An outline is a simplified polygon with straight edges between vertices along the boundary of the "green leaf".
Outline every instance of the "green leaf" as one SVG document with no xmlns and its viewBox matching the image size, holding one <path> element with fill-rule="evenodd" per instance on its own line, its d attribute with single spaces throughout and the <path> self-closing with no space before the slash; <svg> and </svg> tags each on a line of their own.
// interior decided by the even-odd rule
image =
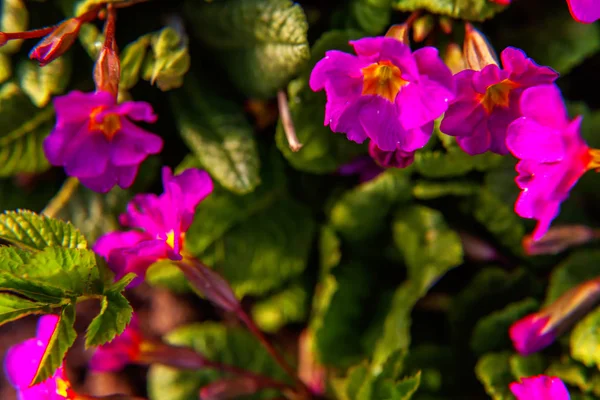
<svg viewBox="0 0 600 400">
<path fill-rule="evenodd" d="M 193 290 L 183 272 L 170 260 L 160 260 L 150 266 L 146 272 L 145 281 L 149 283 L 152 286 L 164 288 L 180 294 L 191 292 Z"/>
<path fill-rule="evenodd" d="M 410 198 L 408 175 L 404 170 L 392 168 L 387 170 L 375 178 L 348 191 L 332 206 L 330 213 L 330 223 L 341 235 L 350 240 L 361 240 L 374 234 L 385 226 L 388 220 L 388 216 L 391 209 L 395 204 L 406 201 Z"/>
<path fill-rule="evenodd" d="M 0 89 L 0 177 L 14 175 L 18 173 L 32 173 L 44 171 L 50 167 L 42 149 L 42 142 L 52 129 L 54 116 L 54 110 L 50 106 L 40 110 L 34 106 L 17 85 L 12 82 L 7 82 Z"/>
<path fill-rule="evenodd" d="M 37 384 L 42 382 L 52 376 L 56 370 L 62 363 L 67 351 L 73 344 L 76 338 L 77 334 L 74 328 L 75 318 L 75 305 L 72 303 L 67 305 L 62 309 L 58 323 L 49 341 L 41 360 L 32 384 Z"/>
<path fill-rule="evenodd" d="M 510 326 L 519 319 L 539 309 L 539 304 L 534 298 L 528 298 L 521 301 L 510 304 L 503 309 L 492 313 L 480 320 L 475 327 L 471 339 L 471 347 L 475 353 L 480 355 L 488 352 L 502 350 L 503 348 L 510 347 L 511 342 L 508 333 Z"/>
<path fill-rule="evenodd" d="M 40 314 L 49 311 L 47 304 L 28 300 L 21 297 L 6 293 L 0 293 L 0 326 L 8 322 L 33 314 Z"/>
<path fill-rule="evenodd" d="M 50 101 L 53 95 L 62 94 L 65 90 L 69 82 L 71 73 L 71 58 L 67 56 L 62 56 L 41 69 L 35 62 L 29 61 L 23 61 L 19 66 L 17 72 L 22 90 L 27 94 L 32 102 L 39 108 L 45 107 Z"/>
<path fill-rule="evenodd" d="M 585 281 L 593 279 L 600 275 L 600 250 L 583 249 L 575 251 L 565 260 L 558 265 L 552 272 L 548 286 L 544 305 L 549 305 L 570 289 Z"/>
<path fill-rule="evenodd" d="M 415 153 L 415 158 L 414 165 L 418 172 L 422 175 L 429 178 L 443 178 L 463 175 L 473 170 L 485 170 L 498 164 L 502 157 L 492 153 L 472 156 L 455 146 L 446 152 L 438 150 L 432 151 L 423 150 Z"/>
<path fill-rule="evenodd" d="M 523 356 L 515 354 L 510 357 L 510 368 L 514 378 L 517 380 L 523 377 L 529 377 L 543 374 L 546 367 L 547 363 L 543 356 L 540 353 L 536 353 L 528 356 Z"/>
<path fill-rule="evenodd" d="M 361 31 L 330 31 L 323 34 L 313 47 L 311 53 L 311 58 L 300 77 L 291 82 L 288 87 L 289 108 L 298 139 L 304 145 L 299 152 L 293 152 L 289 147 L 281 121 L 277 125 L 276 142 L 278 147 L 284 156 L 294 168 L 303 171 L 321 174 L 335 172 L 341 165 L 350 161 L 357 155 L 365 152 L 364 147 L 348 140 L 344 134 L 333 133 L 328 126 L 323 125 L 326 98 L 324 92 L 316 93 L 311 90 L 308 84 L 310 74 L 315 64 L 325 56 L 325 52 L 329 50 L 341 50 L 347 52 L 353 52 L 348 42 L 363 37 Z"/>
<path fill-rule="evenodd" d="M 24 0 L 4 0 L 0 6 L 0 32 L 20 32 L 28 30 L 29 16 Z M 23 40 L 13 40 L 0 47 L 0 53 L 7 54 L 12 54 L 18 52 L 22 44 Z"/>
<path fill-rule="evenodd" d="M 11 60 L 10 56 L 7 55 L 1 52 L 0 53 L 0 84 L 5 82 L 7 80 L 12 76 L 12 67 Z"/>
<path fill-rule="evenodd" d="M 229 364 L 281 380 L 285 375 L 269 355 L 253 336 L 244 329 L 227 327 L 216 323 L 207 322 L 189 325 L 177 329 L 168 334 L 166 339 L 170 344 L 191 347 L 208 359 L 215 362 Z M 150 367 L 148 388 L 150 400 L 197 400 L 199 389 L 203 386 L 225 376 L 223 372 L 207 368 L 194 371 L 183 371 L 155 364 Z M 247 399 L 261 398 L 257 395 Z"/>
<path fill-rule="evenodd" d="M 21 247 L 36 250 L 42 250 L 47 247 L 56 246 L 73 249 L 85 249 L 87 246 L 87 242 L 81 233 L 71 223 L 49 218 L 43 215 L 39 215 L 27 210 L 18 210 L 16 211 L 7 211 L 0 215 L 0 238 Z"/>
<path fill-rule="evenodd" d="M 374 387 L 374 397 L 364 398 L 362 400 L 368 400 L 373 398 L 406 400 L 410 399 L 420 386 L 421 378 L 421 372 L 417 372 L 416 374 L 395 382 L 391 380 L 387 380 L 380 383 Z"/>
<path fill-rule="evenodd" d="M 476 376 L 483 385 L 487 394 L 491 396 L 493 400 L 513 400 L 514 398 L 511 393 L 508 385 L 515 380 L 510 370 L 509 362 L 511 354 L 508 352 L 501 353 L 489 353 L 480 358 L 475 368 Z"/>
<path fill-rule="evenodd" d="M 571 356 L 576 360 L 581 362 L 589 367 L 595 366 L 600 367 L 600 309 L 597 309 L 589 314 L 582 320 L 575 325 L 570 338 L 570 346 Z"/>
<path fill-rule="evenodd" d="M 595 395 L 594 398 L 598 398 L 600 395 L 600 376 L 597 369 L 588 369 L 583 365 L 575 361 L 568 357 L 564 357 L 559 361 L 555 361 L 550 364 L 544 373 L 545 375 L 558 377 L 570 386 L 577 387 L 584 392 L 591 392 Z"/>
<path fill-rule="evenodd" d="M 151 41 L 150 35 L 144 35 L 129 44 L 122 51 L 120 56 L 121 68 L 121 72 L 119 86 L 119 90 L 128 90 L 137 84 L 140 76 L 142 66 L 147 53 L 147 50 L 150 45 Z"/>
<path fill-rule="evenodd" d="M 410 12 L 425 8 L 429 13 L 446 15 L 454 18 L 478 21 L 482 21 L 491 17 L 498 12 L 504 9 L 505 7 L 487 0 L 393 0 L 393 7 L 401 11 Z"/>
<path fill-rule="evenodd" d="M 128 301 L 118 290 L 111 290 L 106 293 L 102 300 L 100 313 L 95 317 L 87 328 L 86 337 L 86 348 L 94 346 L 99 346 L 113 340 L 116 336 L 121 334 L 129 323 L 133 314 L 133 310 Z"/>
<path fill-rule="evenodd" d="M 440 212 L 423 206 L 403 207 L 394 217 L 393 228 L 394 242 L 403 255 L 408 269 L 409 277 L 419 292 L 424 293 L 448 270 L 459 265 L 463 262 L 463 252 L 461 240 L 457 233 L 449 228 Z"/>
<path fill-rule="evenodd" d="M 320 268 L 320 275 L 323 277 L 339 264 L 341 260 L 341 241 L 332 227 L 324 225 L 321 230 L 319 240 Z"/>
<path fill-rule="evenodd" d="M 380 34 L 387 28 L 390 23 L 392 12 L 392 0 L 351 0 L 349 7 L 350 15 L 346 22 L 348 27 L 356 27 L 370 35 L 375 35 Z"/>
<path fill-rule="evenodd" d="M 78 37 L 81 44 L 89 55 L 91 59 L 96 59 L 100 50 L 104 44 L 105 38 L 101 31 L 97 27 L 91 23 L 87 23 L 82 25 L 79 36 Z"/>
<path fill-rule="evenodd" d="M 187 38 L 181 36 L 174 28 L 167 27 L 156 33 L 151 36 L 151 52 L 149 52 L 144 62 L 142 73 L 143 78 L 152 84 L 156 84 L 160 90 L 165 91 L 177 88 L 182 86 L 185 75 L 189 69 L 190 65 L 190 57 L 187 44 Z"/>
<path fill-rule="evenodd" d="M 433 199 L 446 196 L 466 196 L 475 194 L 480 189 L 480 185 L 470 181 L 444 181 L 440 182 L 421 180 L 416 182 L 412 188 L 412 193 L 415 198 L 425 200 Z"/>
<path fill-rule="evenodd" d="M 285 325 L 289 323 L 301 322 L 304 321 L 308 314 L 309 295 L 305 287 L 299 284 L 294 284 L 277 293 L 257 302 L 252 309 L 252 317 L 260 329 L 268 333 L 275 333 Z"/>
<path fill-rule="evenodd" d="M 230 78 L 247 96 L 258 97 L 270 97 L 285 86 L 301 69 L 309 57 L 309 49 L 307 37 L 308 24 L 301 6 L 289 0 L 227 0 L 215 2 L 186 1 L 185 14 L 191 21 L 191 26 L 198 39 L 214 50 Z"/>
<path fill-rule="evenodd" d="M 173 93 L 170 98 L 172 107 L 175 114 L 182 137 L 199 161 L 216 180 L 225 188 L 239 194 L 245 194 L 253 191 L 260 182 L 259 169 L 260 162 L 254 137 L 252 127 L 246 119 L 241 108 L 236 104 L 212 91 L 207 85 L 189 76 L 183 88 Z"/>
</svg>

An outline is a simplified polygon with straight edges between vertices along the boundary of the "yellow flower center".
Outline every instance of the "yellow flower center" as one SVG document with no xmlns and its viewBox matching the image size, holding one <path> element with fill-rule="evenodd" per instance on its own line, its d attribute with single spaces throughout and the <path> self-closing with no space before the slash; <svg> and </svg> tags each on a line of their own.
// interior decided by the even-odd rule
<svg viewBox="0 0 600 400">
<path fill-rule="evenodd" d="M 589 149 L 588 152 L 589 160 L 587 164 L 587 170 L 591 170 L 595 168 L 596 172 L 600 172 L 600 149 Z"/>
<path fill-rule="evenodd" d="M 65 398 L 70 398 L 70 384 L 66 381 L 65 380 L 60 378 L 56 378 L 56 393 L 61 396 Z"/>
<path fill-rule="evenodd" d="M 166 243 L 170 246 L 168 247 L 174 248 L 174 242 L 175 238 L 174 235 L 174 231 L 172 230 L 167 233 Z"/>
<path fill-rule="evenodd" d="M 486 89 L 486 93 L 480 96 L 480 102 L 489 115 L 494 109 L 496 107 L 508 108 L 510 101 L 510 94 L 512 90 L 519 86 L 518 84 L 507 79 L 506 79 L 498 83 L 490 86 Z"/>
<path fill-rule="evenodd" d="M 408 82 L 402 79 L 400 69 L 389 61 L 380 61 L 361 69 L 363 76 L 363 84 L 362 95 L 377 95 L 388 100 L 393 104 L 397 95 L 402 87 L 408 83 Z"/>
<path fill-rule="evenodd" d="M 92 131 L 99 131 L 103 133 L 106 138 L 110 141 L 114 136 L 121 128 L 121 124 L 119 115 L 113 113 L 109 113 L 104 116 L 100 122 L 97 122 L 96 118 L 98 114 L 102 112 L 105 108 L 104 106 L 100 106 L 93 109 L 90 115 L 89 129 Z"/>
</svg>

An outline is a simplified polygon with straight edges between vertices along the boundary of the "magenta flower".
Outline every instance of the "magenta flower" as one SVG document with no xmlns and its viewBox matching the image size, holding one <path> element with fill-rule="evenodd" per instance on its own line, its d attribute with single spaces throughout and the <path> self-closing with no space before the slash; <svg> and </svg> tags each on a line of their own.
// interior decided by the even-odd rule
<svg viewBox="0 0 600 400">
<path fill-rule="evenodd" d="M 514 323 L 509 330 L 509 335 L 516 350 L 522 355 L 529 355 L 545 348 L 554 342 L 556 335 L 550 324 L 550 315 L 534 313 Z"/>
<path fill-rule="evenodd" d="M 25 341 L 10 348 L 6 354 L 4 367 L 9 381 L 13 387 L 17 390 L 20 400 L 54 400 L 75 399 L 75 395 L 67 378 L 64 371 L 64 364 L 59 367 L 52 377 L 37 385 L 30 386 L 37 372 L 40 363 L 59 319 L 57 315 L 46 315 L 39 318 L 36 337 Z"/>
<path fill-rule="evenodd" d="M 545 85 L 527 89 L 521 95 L 520 106 L 522 115 L 509 126 L 506 144 L 513 155 L 521 160 L 517 165 L 516 169 L 519 174 L 515 181 L 522 190 L 514 209 L 521 217 L 536 219 L 538 223 L 533 234 L 533 240 L 538 240 L 545 234 L 554 218 L 558 215 L 561 202 L 567 198 L 570 190 L 581 176 L 588 170 L 600 167 L 600 151 L 589 148 L 580 136 L 579 131 L 581 116 L 570 122 L 559 89 L 553 85 Z"/>
<path fill-rule="evenodd" d="M 414 156 L 415 152 L 408 152 L 398 149 L 391 151 L 384 151 L 379 148 L 371 141 L 369 144 L 369 152 L 370 156 L 374 159 L 376 163 L 382 167 L 387 168 L 406 168 L 414 162 Z"/>
<path fill-rule="evenodd" d="M 122 369 L 128 364 L 134 363 L 139 360 L 143 338 L 141 333 L 136 315 L 134 314 L 130 323 L 122 334 L 116 337 L 110 342 L 97 348 L 92 356 L 90 363 L 90 368 L 95 371 L 118 371 Z"/>
<path fill-rule="evenodd" d="M 549 67 L 541 67 L 527 57 L 524 52 L 516 48 L 508 47 L 501 54 L 503 69 L 494 64 L 487 65 L 481 71 L 465 70 L 460 72 L 455 75 L 457 86 L 457 96 L 448 109 L 441 124 L 440 129 L 443 133 L 457 137 L 458 144 L 466 152 L 472 155 L 483 153 L 489 150 L 499 154 L 508 154 L 505 142 L 508 125 L 520 116 L 519 101 L 524 90 L 530 87 L 554 82 L 559 75 Z"/>
<path fill-rule="evenodd" d="M 114 96 L 107 92 L 84 93 L 77 91 L 73 91 L 68 94 L 54 99 L 57 120 L 55 128 L 44 141 L 44 151 L 51 165 L 64 167 L 67 175 L 77 177 L 83 185 L 95 191 L 105 193 L 116 185 L 126 189 L 132 184 L 137 174 L 140 163 L 150 155 L 159 153 L 163 145 L 162 138 L 138 127 L 131 121 L 155 122 L 156 118 L 150 105 L 145 102 L 125 102 L 117 105 Z"/>
<path fill-rule="evenodd" d="M 391 37 L 372 37 L 350 42 L 357 56 L 334 50 L 326 52 L 326 56 L 315 65 L 310 77 L 310 86 L 313 91 L 325 90 L 327 97 L 324 122 L 335 132 L 345 133 L 349 140 L 361 143 L 369 137 L 379 149 L 386 151 L 401 150 L 411 152 L 424 146 L 432 134 L 434 120 L 443 114 L 454 97 L 455 88 L 451 73 L 439 57 L 436 48 L 426 47 L 412 53 L 407 45 Z"/>
<path fill-rule="evenodd" d="M 115 272 L 117 279 L 131 272 L 138 274 L 137 284 L 143 278 L 148 267 L 153 263 L 161 259 L 181 260 L 184 236 L 192 223 L 196 206 L 213 191 L 213 183 L 207 172 L 196 169 L 189 169 L 174 177 L 169 168 L 164 166 L 162 173 L 164 193 L 159 196 L 152 194 L 141 194 L 134 197 L 127 207 L 127 211 L 119 217 L 122 225 L 139 230 L 124 232 L 113 232 L 106 234 L 99 238 L 94 247 L 94 251 L 104 257 Z"/>
<path fill-rule="evenodd" d="M 521 378 L 519 382 L 514 382 L 510 384 L 510 389 L 514 395 L 519 400 L 569 400 L 570 398 L 569 392 L 563 382 L 559 378 L 541 375 L 527 378 Z"/>
<path fill-rule="evenodd" d="M 574 19 L 582 23 L 592 23 L 600 19 L 600 3 L 596 0 L 567 0 L 570 12 Z"/>
</svg>

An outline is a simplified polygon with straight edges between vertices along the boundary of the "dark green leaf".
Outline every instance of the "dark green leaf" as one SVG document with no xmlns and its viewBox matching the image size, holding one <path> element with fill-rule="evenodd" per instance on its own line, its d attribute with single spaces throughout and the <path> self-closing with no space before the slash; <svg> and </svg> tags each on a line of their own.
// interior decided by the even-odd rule
<svg viewBox="0 0 600 400">
<path fill-rule="evenodd" d="M 111 290 L 106 293 L 102 300 L 100 313 L 94 318 L 88 327 L 86 334 L 86 348 L 93 346 L 97 346 L 102 345 L 112 340 L 123 332 L 130 321 L 133 313 L 133 310 L 128 301 L 118 290 Z"/>
<path fill-rule="evenodd" d="M 408 12 L 416 11 L 420 9 L 424 9 L 434 14 L 440 14 L 462 19 L 480 21 L 490 18 L 496 13 L 504 9 L 504 7 L 496 3 L 486 0 L 393 0 L 393 5 L 397 10 Z"/>
<path fill-rule="evenodd" d="M 425 200 L 437 198 L 445 196 L 467 196 L 476 193 L 479 189 L 479 185 L 471 181 L 454 181 L 440 182 L 421 180 L 416 182 L 412 188 L 412 193 L 415 198 Z"/>
<path fill-rule="evenodd" d="M 73 344 L 76 338 L 77 334 L 74 328 L 75 318 L 75 308 L 74 304 L 69 304 L 63 308 L 57 325 L 49 341 L 34 378 L 32 384 L 37 384 L 47 379 L 53 375 L 56 370 L 62 363 L 67 351 Z"/>
<path fill-rule="evenodd" d="M 539 353 L 536 353 L 528 356 L 523 356 L 515 354 L 510 357 L 510 368 L 514 378 L 517 380 L 523 377 L 529 377 L 543 374 L 547 364 L 544 356 Z"/>
<path fill-rule="evenodd" d="M 24 210 L 8 211 L 0 215 L 0 238 L 21 247 L 37 250 L 42 250 L 47 247 L 53 246 L 57 246 L 74 249 L 86 249 L 87 243 L 83 236 L 72 224 L 58 220 L 49 218 L 43 215 L 38 215 L 30 211 Z"/>
<path fill-rule="evenodd" d="M 49 311 L 46 303 L 41 303 L 32 301 L 7 293 L 0 293 L 0 325 L 13 321 L 31 314 L 38 314 Z"/>
<path fill-rule="evenodd" d="M 191 21 L 191 26 L 198 39 L 213 49 L 231 79 L 246 95 L 256 97 L 270 97 L 285 86 L 291 78 L 299 72 L 309 57 L 309 48 L 307 38 L 308 25 L 302 7 L 289 0 L 227 0 L 214 2 L 187 1 L 185 14 Z"/>
<path fill-rule="evenodd" d="M 483 385 L 487 393 L 495 400 L 513 400 L 514 398 L 511 393 L 508 385 L 515 380 L 510 370 L 509 361 L 511 354 L 508 352 L 500 353 L 489 353 L 480 358 L 475 369 L 476 376 Z"/>
<path fill-rule="evenodd" d="M 188 76 L 185 86 L 172 94 L 170 98 L 177 120 L 182 137 L 199 161 L 222 186 L 238 194 L 244 194 L 253 191 L 260 182 L 259 171 L 259 159 L 251 125 L 246 119 L 240 107 L 231 101 L 212 92 L 207 86 Z"/>
<path fill-rule="evenodd" d="M 22 90 L 28 95 L 30 100 L 39 108 L 45 107 L 54 95 L 62 94 L 65 90 L 69 82 L 71 73 L 71 58 L 67 56 L 62 56 L 41 69 L 37 63 L 30 61 L 23 61 L 18 67 L 17 72 Z"/>
<path fill-rule="evenodd" d="M 594 279 L 600 275 L 600 250 L 583 249 L 576 251 L 554 269 L 550 277 L 550 281 L 547 289 L 546 298 L 544 304 L 549 305 L 570 289 L 588 280 Z"/>
<path fill-rule="evenodd" d="M 309 296 L 305 287 L 299 284 L 292 284 L 291 286 L 260 301 L 255 304 L 252 310 L 252 315 L 254 320 L 261 330 L 270 333 L 276 332 L 285 325 L 289 323 L 300 322 L 304 321 L 308 314 Z"/>
<path fill-rule="evenodd" d="M 341 242 L 339 238 L 332 227 L 327 225 L 322 227 L 319 239 L 320 269 L 320 273 L 321 277 L 328 273 L 341 262 Z"/>
<path fill-rule="evenodd" d="M 370 35 L 375 35 L 383 33 L 390 23 L 392 12 L 392 0 L 351 0 L 349 5 L 350 17 L 347 21 L 347 25 L 350 27 L 356 27 Z"/>
</svg>

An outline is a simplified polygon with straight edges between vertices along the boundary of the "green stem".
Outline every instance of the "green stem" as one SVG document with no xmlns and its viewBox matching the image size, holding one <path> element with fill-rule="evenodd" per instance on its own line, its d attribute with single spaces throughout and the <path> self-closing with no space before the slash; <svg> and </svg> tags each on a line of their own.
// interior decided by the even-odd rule
<svg viewBox="0 0 600 400">
<path fill-rule="evenodd" d="M 45 215 L 50 218 L 54 218 L 60 211 L 68 202 L 76 190 L 79 184 L 79 180 L 73 177 L 69 177 L 64 183 L 61 188 L 58 192 L 50 201 L 41 213 Z"/>
</svg>

